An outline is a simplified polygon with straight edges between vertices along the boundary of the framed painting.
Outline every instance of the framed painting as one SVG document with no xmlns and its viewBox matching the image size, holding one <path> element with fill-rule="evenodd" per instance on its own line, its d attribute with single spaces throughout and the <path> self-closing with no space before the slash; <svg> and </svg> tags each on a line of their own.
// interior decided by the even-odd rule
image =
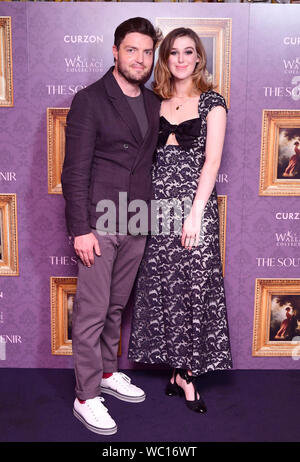
<svg viewBox="0 0 300 462">
<path fill-rule="evenodd" d="M 218 195 L 218 199 L 217 197 L 218 202 L 219 220 L 219 233 L 220 247 L 221 261 L 222 261 L 223 277 L 225 274 L 225 260 L 226 238 L 226 228 L 227 206 L 227 196 L 225 195 Z"/>
<path fill-rule="evenodd" d="M 16 194 L 0 194 L 0 276 L 19 276 L 18 255 L 18 244 L 17 221 L 17 205 Z"/>
<path fill-rule="evenodd" d="M 259 194 L 263 196 L 296 196 L 300 195 L 300 110 L 263 110 L 262 123 L 262 136 L 261 153 Z"/>
<path fill-rule="evenodd" d="M 72 321 L 73 307 L 77 284 L 77 277 L 50 277 L 51 327 L 51 351 L 53 355 L 72 355 Z M 120 338 L 118 356 L 121 356 L 121 331 L 120 334 Z"/>
<path fill-rule="evenodd" d="M 52 354 L 57 355 L 72 355 L 72 320 L 73 304 L 76 291 L 77 278 L 73 277 L 51 277 L 50 283 L 51 305 L 51 346 Z"/>
<path fill-rule="evenodd" d="M 11 27 L 11 17 L 0 17 L 0 107 L 13 107 L 13 82 L 12 59 L 12 50 Z"/>
<path fill-rule="evenodd" d="M 201 40 L 205 49 L 207 57 L 207 66 L 208 76 L 215 86 L 215 90 L 221 94 L 225 98 L 227 106 L 230 107 L 230 93 L 231 71 L 231 54 L 232 32 L 232 22 L 231 18 L 175 18 L 160 17 L 156 18 L 156 26 L 161 30 L 164 37 L 172 30 L 179 27 L 191 28 L 197 33 Z"/>
<path fill-rule="evenodd" d="M 300 344 L 300 279 L 273 279 L 270 278 L 266 279 L 256 279 L 253 341 L 252 356 L 293 356 L 298 355 Z"/>
<path fill-rule="evenodd" d="M 47 108 L 47 137 L 48 159 L 48 194 L 62 194 L 61 178 L 62 168 L 65 155 L 65 141 L 66 119 L 70 108 Z"/>
</svg>

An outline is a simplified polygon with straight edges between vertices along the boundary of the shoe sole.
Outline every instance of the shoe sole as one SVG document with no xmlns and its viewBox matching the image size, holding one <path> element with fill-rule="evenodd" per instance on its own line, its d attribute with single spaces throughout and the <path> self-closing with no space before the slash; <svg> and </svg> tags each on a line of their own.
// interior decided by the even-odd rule
<svg viewBox="0 0 300 462">
<path fill-rule="evenodd" d="M 76 418 L 88 429 L 93 432 L 102 435 L 112 435 L 116 433 L 118 429 L 117 426 L 108 429 L 102 428 L 98 428 L 91 425 L 73 408 L 73 413 Z"/>
<path fill-rule="evenodd" d="M 142 402 L 145 400 L 146 396 L 145 394 L 141 396 L 137 397 L 132 397 L 127 395 L 123 395 L 115 391 L 102 386 L 101 387 L 101 392 L 104 393 L 111 395 L 123 401 L 134 403 L 137 403 Z"/>
</svg>

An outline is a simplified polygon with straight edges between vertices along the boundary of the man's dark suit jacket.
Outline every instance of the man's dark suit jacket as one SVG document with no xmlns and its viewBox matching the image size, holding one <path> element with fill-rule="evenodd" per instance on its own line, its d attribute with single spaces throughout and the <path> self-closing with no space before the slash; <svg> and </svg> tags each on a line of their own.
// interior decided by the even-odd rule
<svg viewBox="0 0 300 462">
<path fill-rule="evenodd" d="M 160 102 L 157 96 L 145 87 L 141 85 L 148 122 L 148 130 L 143 140 L 137 120 L 126 98 L 113 75 L 111 68 L 101 79 L 77 93 L 73 100 L 67 117 L 66 140 L 66 150 L 62 176 L 62 182 L 63 194 L 66 201 L 66 216 L 69 233 L 73 236 L 83 235 L 91 232 L 91 228 L 96 228 L 96 223 L 101 213 L 96 211 L 97 202 L 103 199 L 113 200 L 117 207 L 117 233 L 119 225 L 118 218 L 119 214 L 118 205 L 119 192 L 126 192 L 128 196 L 128 202 L 137 199 L 141 199 L 150 202 L 151 196 L 151 168 L 158 135 Z"/>
</svg>

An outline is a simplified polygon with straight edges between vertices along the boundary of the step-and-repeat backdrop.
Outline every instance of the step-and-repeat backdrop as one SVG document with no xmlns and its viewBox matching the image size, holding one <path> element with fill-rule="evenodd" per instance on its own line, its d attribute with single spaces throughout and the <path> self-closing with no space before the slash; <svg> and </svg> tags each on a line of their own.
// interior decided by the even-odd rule
<svg viewBox="0 0 300 462">
<path fill-rule="evenodd" d="M 300 280 L 300 48 L 299 5 L 194 4 L 104 3 L 38 4 L 10 3 L 0 5 L 0 335 L 0 367 L 72 367 L 72 312 L 76 283 L 76 257 L 66 231 L 60 176 L 64 153 L 66 115 L 76 92 L 100 78 L 113 63 L 112 48 L 114 31 L 118 24 L 129 17 L 144 16 L 160 27 L 164 35 L 171 29 L 182 25 L 193 28 L 202 39 L 208 55 L 208 69 L 229 107 L 227 132 L 222 163 L 217 180 L 219 202 L 221 247 L 234 367 L 240 369 L 294 369 L 300 366 Z M 127 353 L 132 305 L 131 299 L 124 314 L 120 336 L 119 359 L 121 368 L 137 367 L 127 360 Z"/>
</svg>

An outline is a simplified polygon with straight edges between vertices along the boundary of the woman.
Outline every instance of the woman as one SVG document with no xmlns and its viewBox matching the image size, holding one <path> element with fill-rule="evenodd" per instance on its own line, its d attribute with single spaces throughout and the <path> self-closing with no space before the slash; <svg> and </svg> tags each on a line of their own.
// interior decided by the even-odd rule
<svg viewBox="0 0 300 462">
<path fill-rule="evenodd" d="M 187 406 L 197 412 L 206 412 L 206 406 L 195 386 L 195 378 L 206 371 L 232 368 L 219 243 L 219 229 L 217 195 L 215 187 L 216 177 L 220 164 L 225 132 L 227 107 L 223 97 L 212 90 L 212 86 L 207 80 L 205 51 L 198 36 L 191 29 L 179 28 L 170 32 L 162 42 L 155 71 L 154 91 L 163 99 L 161 106 L 160 132 L 153 174 L 154 198 L 162 204 L 170 204 L 174 198 L 182 204 L 190 200 L 192 205 L 183 220 L 179 236 L 172 227 L 171 233 L 161 232 L 162 224 L 157 234 L 152 233 L 149 238 L 137 278 L 135 300 L 129 351 L 129 358 L 137 362 L 169 364 L 175 370 L 165 390 L 168 395 L 184 394 Z"/>
<path fill-rule="evenodd" d="M 299 142 L 297 141 L 295 142 L 294 143 L 294 148 L 295 154 L 290 158 L 289 163 L 283 174 L 283 176 L 296 176 L 299 170 L 300 159 L 300 155 Z"/>
<path fill-rule="evenodd" d="M 289 336 L 289 329 L 291 322 L 293 318 L 293 315 L 290 313 L 291 309 L 292 308 L 288 307 L 286 309 L 286 318 L 282 321 L 279 329 L 274 338 L 276 339 L 283 340 L 288 338 Z"/>
</svg>

